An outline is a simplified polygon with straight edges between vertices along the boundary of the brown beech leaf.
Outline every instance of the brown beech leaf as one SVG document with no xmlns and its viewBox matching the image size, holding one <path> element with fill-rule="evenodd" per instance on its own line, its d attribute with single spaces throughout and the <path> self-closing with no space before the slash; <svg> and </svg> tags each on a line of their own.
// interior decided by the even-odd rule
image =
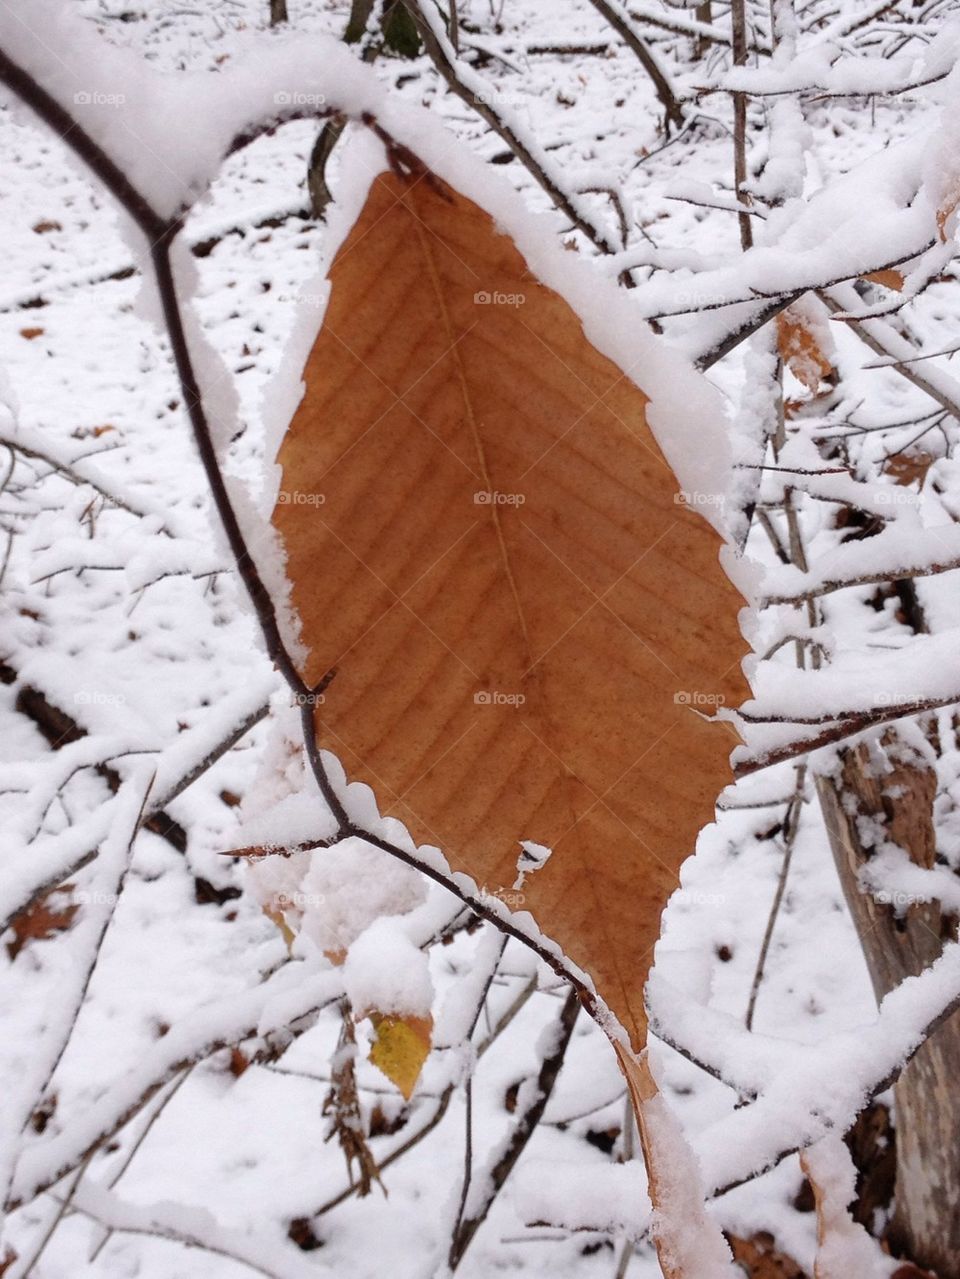
<svg viewBox="0 0 960 1279">
<path fill-rule="evenodd" d="M 814 1268 L 815 1279 L 846 1279 L 852 1272 L 860 1279 L 879 1279 L 888 1274 L 889 1269 L 876 1241 L 869 1236 L 864 1226 L 854 1220 L 847 1207 L 855 1198 L 856 1170 L 850 1153 L 841 1136 L 829 1135 L 803 1151 L 800 1156 L 800 1164 L 814 1191 L 817 1217 L 817 1251 Z"/>
<path fill-rule="evenodd" d="M 800 383 L 809 391 L 815 393 L 822 379 L 829 377 L 833 370 L 832 360 L 819 332 L 818 317 L 806 298 L 778 313 L 776 319 L 778 348 L 781 358 Z"/>
<path fill-rule="evenodd" d="M 894 268 L 885 268 L 868 274 L 863 277 L 864 280 L 875 283 L 897 292 L 902 292 L 905 281 L 903 273 Z"/>
<path fill-rule="evenodd" d="M 646 1038 L 643 989 L 665 904 L 729 774 L 733 732 L 699 713 L 742 700 L 740 598 L 718 565 L 719 538 L 693 507 L 677 501 L 676 484 L 645 421 L 645 393 L 589 343 L 568 302 L 535 279 L 515 246 L 485 211 L 432 175 L 381 174 L 332 266 L 330 303 L 305 371 L 306 393 L 280 449 L 282 480 L 273 519 L 285 546 L 291 594 L 307 656 L 302 674 L 311 686 L 327 680 L 315 711 L 316 741 L 339 757 L 349 778 L 372 786 L 382 812 L 401 820 L 418 844 L 439 847 L 451 868 L 518 910 L 530 911 L 541 931 L 586 973 L 639 1049 Z M 537 845 L 518 867 L 522 840 Z"/>
</svg>

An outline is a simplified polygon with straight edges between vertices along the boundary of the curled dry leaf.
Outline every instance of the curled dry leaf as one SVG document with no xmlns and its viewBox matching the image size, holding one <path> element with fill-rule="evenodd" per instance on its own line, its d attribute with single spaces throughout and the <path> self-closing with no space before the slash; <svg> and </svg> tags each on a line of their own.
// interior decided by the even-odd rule
<svg viewBox="0 0 960 1279">
<path fill-rule="evenodd" d="M 778 314 L 776 318 L 778 350 L 783 362 L 802 385 L 813 394 L 818 390 L 821 380 L 829 378 L 833 371 L 832 346 L 828 330 L 809 299 L 802 299 Z"/>
<path fill-rule="evenodd" d="M 485 211 L 413 162 L 375 178 L 366 205 L 332 265 L 330 303 L 305 371 L 306 393 L 279 450 L 282 478 L 273 519 L 285 545 L 292 600 L 308 655 L 302 674 L 311 686 L 327 681 L 314 715 L 317 742 L 340 758 L 349 778 L 372 786 L 382 811 L 401 820 L 418 844 L 438 846 L 453 869 L 523 911 L 587 974 L 639 1050 L 646 1039 L 643 989 L 665 904 L 729 774 L 733 732 L 700 714 L 745 696 L 737 615 L 742 602 L 718 564 L 719 538 L 693 508 L 676 500 L 676 483 L 646 423 L 642 366 L 630 377 L 591 345 L 569 303 L 534 277 L 515 246 Z M 521 840 L 552 850 L 551 856 L 520 879 Z"/>
</svg>

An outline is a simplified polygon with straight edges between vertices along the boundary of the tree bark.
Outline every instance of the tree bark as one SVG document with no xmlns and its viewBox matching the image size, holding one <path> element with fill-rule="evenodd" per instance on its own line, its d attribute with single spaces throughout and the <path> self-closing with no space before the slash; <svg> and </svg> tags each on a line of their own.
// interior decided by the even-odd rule
<svg viewBox="0 0 960 1279">
<path fill-rule="evenodd" d="M 883 836 L 901 847 L 918 866 L 933 867 L 936 851 L 933 806 L 936 789 L 936 773 L 921 753 L 890 730 L 878 745 L 862 744 L 842 754 L 840 776 L 818 778 L 818 792 L 839 876 L 861 943 L 878 1002 L 907 976 L 918 975 L 939 957 L 945 939 L 953 935 L 956 921 L 944 918 L 938 904 L 897 899 L 887 905 L 860 889 L 859 873 L 870 857 L 868 829 L 879 822 Z M 894 1088 L 896 1116 L 896 1207 L 886 1237 L 894 1252 L 934 1271 L 942 1279 L 960 1278 L 960 1017 L 954 1014 L 918 1052 Z"/>
<path fill-rule="evenodd" d="M 695 15 L 697 21 L 711 25 L 713 20 L 712 9 L 712 0 L 706 0 L 696 6 Z M 698 60 L 702 59 L 710 49 L 710 41 L 701 35 L 695 39 L 694 50 L 694 57 Z"/>
</svg>

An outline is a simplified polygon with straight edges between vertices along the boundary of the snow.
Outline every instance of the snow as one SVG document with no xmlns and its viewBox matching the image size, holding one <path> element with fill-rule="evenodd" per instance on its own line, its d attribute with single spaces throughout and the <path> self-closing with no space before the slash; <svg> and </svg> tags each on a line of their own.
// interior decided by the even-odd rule
<svg viewBox="0 0 960 1279">
<path fill-rule="evenodd" d="M 427 1017 L 433 1004 L 434 994 L 427 957 L 408 937 L 400 922 L 390 917 L 375 919 L 350 945 L 344 967 L 344 985 L 351 1004 L 360 1014 L 371 1011 L 409 1016 Z"/>
</svg>

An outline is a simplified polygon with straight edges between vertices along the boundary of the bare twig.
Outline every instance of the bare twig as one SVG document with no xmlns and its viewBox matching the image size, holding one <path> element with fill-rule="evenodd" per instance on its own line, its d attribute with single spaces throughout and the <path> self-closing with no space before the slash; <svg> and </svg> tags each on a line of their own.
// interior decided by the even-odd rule
<svg viewBox="0 0 960 1279">
<path fill-rule="evenodd" d="M 957 996 L 923 1027 L 914 1046 L 907 1052 L 903 1061 L 899 1063 L 871 1087 L 864 1101 L 864 1106 L 894 1085 L 915 1056 L 936 1031 L 960 1009 L 960 996 Z M 816 1132 L 805 1141 L 783 1149 L 764 1161 L 762 1166 L 713 1190 L 709 1198 L 716 1199 L 764 1175 L 778 1166 L 786 1159 L 820 1139 L 822 1133 Z"/>
<path fill-rule="evenodd" d="M 356 1039 L 352 1010 L 349 1002 L 345 997 L 340 1004 L 341 1025 L 339 1038 L 331 1069 L 331 1085 L 323 1106 L 323 1114 L 331 1116 L 332 1122 L 331 1136 L 335 1133 L 346 1160 L 348 1176 L 357 1196 L 363 1198 L 371 1192 L 373 1182 L 380 1180 L 376 1161 L 369 1147 L 364 1131 L 355 1071 Z M 358 1168 L 359 1178 L 354 1183 L 353 1168 L 355 1162 Z"/>
<path fill-rule="evenodd" d="M 766 962 L 775 926 L 784 897 L 802 810 L 806 776 L 806 764 L 801 764 L 797 769 L 795 791 L 788 804 L 783 823 L 783 856 L 775 894 L 768 917 L 751 988 L 745 1020 L 746 1030 L 752 1030 L 756 1003 L 765 973 Z"/>
<path fill-rule="evenodd" d="M 616 0 L 591 0 L 592 5 L 618 33 L 640 62 L 654 86 L 657 96 L 664 108 L 665 131 L 668 137 L 671 125 L 679 127 L 683 124 L 683 110 L 666 74 L 647 44 L 636 31 L 628 14 Z"/>
<path fill-rule="evenodd" d="M 460 1224 L 450 1250 L 448 1261 L 451 1271 L 455 1271 L 484 1220 L 497 1194 L 506 1181 L 541 1119 L 557 1080 L 575 1024 L 580 1005 L 576 991 L 571 989 L 565 1000 L 558 1019 L 555 1044 L 542 1063 L 536 1079 L 536 1091 L 528 1107 L 518 1119 L 505 1149 L 488 1173 L 480 1202 Z"/>
<path fill-rule="evenodd" d="M 536 156 L 530 148 L 500 116 L 486 94 L 482 96 L 467 86 L 449 42 L 444 33 L 433 23 L 419 0 L 403 0 L 415 23 L 431 59 L 451 91 L 475 111 L 505 143 L 527 169 L 557 207 L 581 233 L 603 253 L 611 254 L 617 252 L 617 247 L 608 235 L 575 206 L 556 178 L 548 171 L 545 158 Z"/>
<path fill-rule="evenodd" d="M 734 150 L 735 196 L 738 204 L 749 205 L 751 199 L 745 189 L 747 178 L 746 140 L 747 110 L 747 95 L 736 91 L 733 95 L 734 115 Z M 745 0 L 731 0 L 731 17 L 733 37 L 733 60 L 735 66 L 744 66 L 747 60 L 747 37 Z M 741 211 L 738 216 L 740 230 L 741 246 L 745 251 L 751 248 L 753 243 L 753 230 L 748 213 Z"/>
</svg>

